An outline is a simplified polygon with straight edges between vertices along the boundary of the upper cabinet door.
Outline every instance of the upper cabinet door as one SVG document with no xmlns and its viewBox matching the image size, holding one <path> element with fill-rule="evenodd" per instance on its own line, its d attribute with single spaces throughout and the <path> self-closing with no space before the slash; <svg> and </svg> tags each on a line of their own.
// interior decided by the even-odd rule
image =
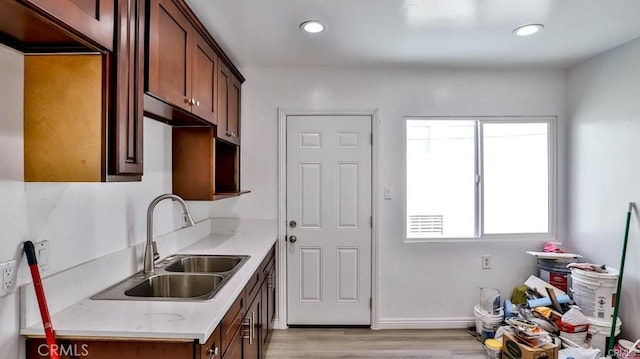
<svg viewBox="0 0 640 359">
<path fill-rule="evenodd" d="M 24 2 L 49 14 L 59 20 L 75 32 L 80 34 L 92 40 L 108 51 L 112 51 L 114 46 L 114 24 L 115 0 L 21 0 Z"/>
<path fill-rule="evenodd" d="M 150 11 L 148 38 L 149 43 L 148 50 L 148 91 L 154 95 L 169 103 L 189 111 L 193 100 L 191 94 L 191 61 L 194 30 L 187 19 L 171 0 L 150 0 Z"/>
<path fill-rule="evenodd" d="M 221 63 L 219 66 L 218 77 L 218 126 L 217 137 L 231 143 L 238 145 L 240 142 L 240 133 L 239 133 L 241 84 L 239 80 L 234 76 L 227 66 Z"/>
<path fill-rule="evenodd" d="M 228 110 L 227 129 L 231 134 L 231 138 L 230 142 L 231 142 L 239 146 L 240 142 L 240 108 L 241 88 L 241 84 L 239 80 L 234 76 L 232 76 L 231 79 L 228 96 Z"/>
<path fill-rule="evenodd" d="M 110 157 L 109 176 L 142 176 L 143 171 L 143 123 L 144 31 L 145 1 L 133 0 L 118 0 L 116 28 L 116 45 L 114 53 L 110 58 L 113 70 L 112 87 L 110 91 L 113 109 L 109 118 Z M 128 181 L 128 177 L 122 177 Z"/>
<path fill-rule="evenodd" d="M 199 34 L 195 38 L 195 42 L 193 58 L 192 86 L 192 109 L 193 113 L 213 124 L 216 124 L 217 107 L 216 98 L 216 82 L 218 67 L 218 58 L 213 50 Z"/>
</svg>

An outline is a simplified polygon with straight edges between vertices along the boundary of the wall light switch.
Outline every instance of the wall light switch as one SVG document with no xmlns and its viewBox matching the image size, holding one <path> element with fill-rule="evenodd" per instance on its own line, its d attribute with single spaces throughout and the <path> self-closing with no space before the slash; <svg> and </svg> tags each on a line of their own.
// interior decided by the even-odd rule
<svg viewBox="0 0 640 359">
<path fill-rule="evenodd" d="M 49 247 L 48 249 L 49 244 L 47 240 L 34 243 L 34 247 L 39 268 L 40 272 L 46 272 L 49 268 Z"/>
<path fill-rule="evenodd" d="M 392 188 L 389 186 L 385 186 L 384 189 L 384 199 L 387 200 L 391 200 L 392 198 Z"/>
</svg>

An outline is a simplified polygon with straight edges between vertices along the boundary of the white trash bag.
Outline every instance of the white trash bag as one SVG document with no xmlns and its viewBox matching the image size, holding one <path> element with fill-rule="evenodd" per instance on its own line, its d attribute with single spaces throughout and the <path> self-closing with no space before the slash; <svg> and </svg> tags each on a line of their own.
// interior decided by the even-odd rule
<svg viewBox="0 0 640 359">
<path fill-rule="evenodd" d="M 600 358 L 600 354 L 601 354 L 599 349 L 587 349 L 579 347 L 575 347 L 573 348 L 568 348 L 559 350 L 559 354 L 558 359 L 566 359 L 572 357 L 575 359 L 596 359 Z"/>
</svg>

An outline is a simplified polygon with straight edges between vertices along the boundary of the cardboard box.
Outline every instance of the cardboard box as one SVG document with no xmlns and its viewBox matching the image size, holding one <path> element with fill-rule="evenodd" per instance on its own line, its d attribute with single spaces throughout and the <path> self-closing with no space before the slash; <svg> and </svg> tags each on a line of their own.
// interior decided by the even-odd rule
<svg viewBox="0 0 640 359">
<path fill-rule="evenodd" d="M 505 333 L 503 337 L 503 350 L 502 348 L 503 358 L 512 359 L 558 359 L 559 345 L 548 345 L 538 348 L 534 348 L 518 341 L 514 335 L 507 333 Z"/>
</svg>

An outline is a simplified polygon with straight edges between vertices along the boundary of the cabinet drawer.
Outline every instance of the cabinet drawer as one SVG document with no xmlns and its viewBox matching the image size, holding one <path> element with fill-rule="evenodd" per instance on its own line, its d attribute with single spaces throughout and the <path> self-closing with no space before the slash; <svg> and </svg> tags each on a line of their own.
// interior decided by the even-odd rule
<svg viewBox="0 0 640 359">
<path fill-rule="evenodd" d="M 226 353 L 234 335 L 236 334 L 244 319 L 244 312 L 246 311 L 244 293 L 241 293 L 232 305 L 223 318 L 221 326 L 221 332 L 222 354 Z"/>
<path fill-rule="evenodd" d="M 260 284 L 262 280 L 263 276 L 262 272 L 258 269 L 251 277 L 245 288 L 245 292 L 247 297 L 247 302 L 252 302 L 258 292 L 260 288 Z"/>
<path fill-rule="evenodd" d="M 227 351 L 222 355 L 222 359 L 243 359 L 242 346 L 242 329 L 240 329 L 235 332 L 230 334 L 236 334 L 231 336 L 230 335 L 230 340 Z"/>
<path fill-rule="evenodd" d="M 208 339 L 205 344 L 201 346 L 200 355 L 200 359 L 206 359 L 221 358 L 222 353 L 221 342 L 221 329 L 219 325 Z"/>
<path fill-rule="evenodd" d="M 261 267 L 261 271 L 264 275 L 263 276 L 263 280 L 266 279 L 266 275 L 269 271 L 270 269 L 274 267 L 275 260 L 275 256 L 271 252 L 267 257 L 263 263 Z"/>
</svg>

